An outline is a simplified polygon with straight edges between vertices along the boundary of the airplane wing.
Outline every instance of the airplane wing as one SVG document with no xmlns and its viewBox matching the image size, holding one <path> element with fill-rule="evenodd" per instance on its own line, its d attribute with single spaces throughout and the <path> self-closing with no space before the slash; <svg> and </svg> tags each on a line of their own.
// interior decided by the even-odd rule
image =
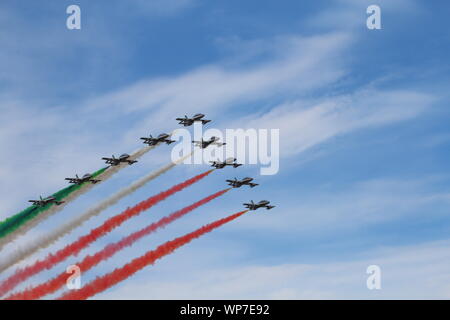
<svg viewBox="0 0 450 320">
<path fill-rule="evenodd" d="M 110 164 L 114 165 L 119 164 L 120 160 L 119 162 L 119 159 L 113 158 L 108 158 L 104 157 L 104 158 L 101 159 L 104 160 L 105 160 L 106 164 Z"/>
<path fill-rule="evenodd" d="M 152 145 L 156 145 L 158 142 L 158 140 L 154 138 L 151 138 L 143 137 L 139 139 L 144 140 L 144 143 L 147 144 Z"/>
<path fill-rule="evenodd" d="M 266 209 L 269 210 L 275 207 L 275 206 L 268 205 L 267 207 L 266 205 Z"/>
<path fill-rule="evenodd" d="M 168 139 L 164 141 L 166 144 L 170 145 L 170 144 L 175 142 L 177 141 L 173 140 Z"/>
<path fill-rule="evenodd" d="M 220 163 L 215 163 L 211 165 L 217 169 L 225 168 L 224 167 L 224 165 Z"/>
<path fill-rule="evenodd" d="M 192 124 L 193 123 L 192 119 L 190 119 L 186 117 L 187 118 L 176 118 L 177 121 L 179 121 L 179 124 L 183 124 L 184 126 L 188 126 Z"/>
<path fill-rule="evenodd" d="M 249 183 L 249 186 L 252 188 L 259 185 L 260 184 L 253 183 Z"/>
<path fill-rule="evenodd" d="M 45 201 L 37 200 L 29 200 L 29 203 L 30 201 L 33 205 L 41 207 L 46 205 L 47 203 Z"/>
</svg>

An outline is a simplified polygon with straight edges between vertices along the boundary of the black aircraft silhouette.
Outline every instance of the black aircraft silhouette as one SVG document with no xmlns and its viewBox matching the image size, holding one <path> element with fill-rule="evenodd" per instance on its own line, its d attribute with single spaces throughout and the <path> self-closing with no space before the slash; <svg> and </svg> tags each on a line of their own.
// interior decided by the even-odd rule
<svg viewBox="0 0 450 320">
<path fill-rule="evenodd" d="M 275 207 L 270 205 L 270 201 L 266 200 L 262 200 L 257 203 L 254 203 L 252 199 L 250 203 L 245 203 L 243 204 L 247 209 L 251 210 L 255 210 L 259 208 L 265 208 L 268 210 L 269 210 Z"/>
<path fill-rule="evenodd" d="M 218 161 L 210 161 L 211 165 L 217 169 L 221 169 L 225 167 L 226 166 L 233 166 L 235 169 L 243 164 L 240 164 L 236 163 L 236 158 L 234 158 L 230 157 L 232 158 L 228 158 L 224 161 L 216 160 Z"/>
<path fill-rule="evenodd" d="M 200 114 L 195 114 L 192 118 L 188 118 L 186 114 L 184 118 L 176 118 L 177 121 L 184 126 L 190 126 L 195 122 L 200 122 L 204 125 L 212 120 L 208 120 L 202 119 L 206 116 L 204 114 L 198 113 Z"/>
<path fill-rule="evenodd" d="M 94 179 L 93 180 L 92 174 L 87 173 L 80 178 L 76 173 L 75 178 L 65 178 L 65 180 L 68 180 L 70 184 L 71 183 L 79 185 L 86 182 L 90 182 L 93 184 L 100 182 L 102 180 Z"/>
<path fill-rule="evenodd" d="M 111 164 L 109 165 L 115 166 L 119 165 L 121 163 L 127 163 L 130 165 L 137 162 L 137 160 L 130 160 L 130 155 L 126 154 L 123 154 L 118 157 L 120 158 L 115 158 L 113 154 L 111 158 L 104 157 L 102 160 L 105 160 L 106 164 Z"/>
<path fill-rule="evenodd" d="M 41 195 L 39 200 L 29 200 L 29 202 L 33 203 L 33 205 L 39 206 L 41 207 L 51 203 L 53 203 L 57 205 L 64 203 L 64 201 L 57 201 L 55 197 L 51 196 L 44 198 L 43 199 Z"/>
<path fill-rule="evenodd" d="M 160 143 L 165 143 L 169 145 L 170 144 L 176 141 L 174 140 L 170 140 L 170 135 L 165 133 L 163 133 L 153 138 L 151 134 L 149 137 L 142 137 L 139 139 L 144 140 L 143 144 L 147 144 L 150 146 L 154 146 Z"/>
<path fill-rule="evenodd" d="M 250 182 L 254 180 L 252 179 L 254 178 L 246 177 L 241 180 L 237 180 L 237 178 L 236 178 L 233 180 L 226 180 L 229 184 L 231 186 L 234 188 L 238 188 L 244 185 L 247 185 L 251 187 L 252 188 L 258 185 L 258 184 Z"/>
</svg>

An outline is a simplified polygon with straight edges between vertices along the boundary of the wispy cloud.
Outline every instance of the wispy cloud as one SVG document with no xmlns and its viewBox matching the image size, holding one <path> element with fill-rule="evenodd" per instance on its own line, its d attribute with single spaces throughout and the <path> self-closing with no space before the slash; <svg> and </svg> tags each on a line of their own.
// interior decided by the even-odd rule
<svg viewBox="0 0 450 320">
<path fill-rule="evenodd" d="M 328 34 L 319 36 L 306 38 L 297 36 L 285 37 L 281 39 L 273 39 L 273 43 L 267 42 L 265 49 L 270 54 L 270 58 L 262 61 L 257 66 L 247 67 L 242 65 L 231 67 L 220 63 L 204 66 L 177 77 L 145 80 L 125 88 L 87 102 L 91 108 L 112 109 L 119 109 L 123 112 L 152 111 L 152 117 L 158 119 L 165 115 L 180 112 L 193 112 L 199 110 L 205 110 L 215 114 L 230 109 L 238 103 L 263 100 L 272 97 L 277 94 L 302 94 L 334 82 L 344 74 L 344 67 L 338 58 L 349 45 L 351 41 L 351 36 L 343 34 Z"/>
<path fill-rule="evenodd" d="M 381 0 L 376 1 L 376 3 L 370 0 L 333 0 L 326 10 L 325 10 L 307 20 L 306 25 L 311 27 L 328 30 L 328 29 L 351 30 L 360 32 L 364 32 L 366 29 L 366 20 L 368 16 L 366 13 L 366 9 L 371 5 L 377 4 L 382 10 L 382 27 L 385 21 L 389 21 L 389 17 L 395 16 L 400 19 L 403 18 L 405 13 L 414 14 L 420 9 L 420 5 L 418 1 L 402 0 L 397 1 Z"/>
<path fill-rule="evenodd" d="M 346 186 L 336 185 L 330 182 L 326 187 L 319 187 L 315 190 L 294 198 L 289 195 L 283 198 L 283 209 L 282 218 L 278 215 L 269 215 L 253 220 L 244 220 L 234 227 L 238 229 L 251 230 L 271 230 L 276 233 L 276 230 L 308 234 L 325 234 L 329 236 L 340 234 L 344 231 L 356 231 L 364 228 L 398 220 L 403 218 L 415 220 L 426 211 L 428 218 L 438 217 L 442 214 L 442 210 L 448 205 L 450 190 L 441 189 L 433 191 L 433 185 L 443 178 L 433 177 L 418 179 L 407 179 L 381 178 L 370 180 L 353 182 Z"/>
<path fill-rule="evenodd" d="M 295 155 L 332 137 L 350 132 L 358 129 L 376 127 L 414 118 L 431 106 L 434 98 L 430 95 L 412 91 L 404 91 L 369 89 L 361 89 L 350 95 L 340 95 L 314 101 L 306 101 L 300 100 L 279 105 L 263 115 L 255 114 L 246 117 L 238 122 L 242 127 L 253 128 L 280 128 L 282 155 L 289 156 Z"/>
<path fill-rule="evenodd" d="M 116 286 L 109 292 L 99 295 L 99 299 L 139 299 L 143 297 L 150 299 L 226 299 L 230 297 L 237 299 L 436 299 L 445 299 L 450 297 L 450 276 L 447 271 L 450 260 L 449 241 L 445 241 L 407 247 L 393 247 L 372 251 L 353 261 L 344 262 L 309 264 L 250 265 L 225 268 L 218 266 L 212 270 L 183 270 L 183 276 L 177 276 L 177 270 L 173 267 L 167 273 L 156 265 L 141 273 L 147 273 L 145 284 L 137 282 Z M 380 266 L 382 290 L 368 290 L 366 286 L 367 267 L 374 264 Z"/>
<path fill-rule="evenodd" d="M 366 70 L 354 70 L 352 63 L 365 43 L 358 42 L 359 30 L 365 30 L 365 2 L 337 0 L 336 6 L 302 21 L 315 30 L 328 30 L 308 36 L 296 33 L 275 36 L 261 35 L 244 39 L 239 36 L 215 34 L 214 44 L 228 53 L 227 57 L 210 59 L 208 63 L 192 65 L 179 72 L 170 68 L 171 75 L 139 73 L 129 78 L 125 68 L 144 69 L 146 61 L 130 59 L 136 49 L 132 42 L 142 40 L 140 36 L 125 40 L 127 34 L 125 27 L 118 36 L 109 29 L 109 18 L 91 20 L 86 33 L 67 33 L 65 29 L 44 24 L 32 28 L 30 22 L 12 11 L 0 9 L 0 36 L 4 41 L 0 56 L 0 112 L 0 149 L 7 155 L 0 158 L 0 187 L 0 220 L 21 209 L 31 197 L 48 194 L 64 186 L 63 177 L 98 169 L 102 164 L 100 156 L 131 152 L 142 145 L 137 137 L 171 130 L 176 125 L 174 117 L 204 111 L 213 121 L 209 126 L 223 128 L 281 128 L 282 155 L 295 165 L 282 167 L 282 175 L 298 176 L 296 157 L 337 137 L 344 139 L 356 131 L 380 128 L 427 116 L 442 92 L 410 84 L 407 78 L 398 77 L 386 85 L 387 74 L 382 71 L 383 79 L 375 78 Z M 146 285 L 130 281 L 99 297 L 104 298 L 367 298 L 448 297 L 448 242 L 426 244 L 422 246 L 386 248 L 364 256 L 352 255 L 353 262 L 305 263 L 309 258 L 286 261 L 274 256 L 272 264 L 260 262 L 244 263 L 231 259 L 226 268 L 222 262 L 232 254 L 233 244 L 223 242 L 219 252 L 210 250 L 193 251 L 187 260 L 181 251 L 151 268 L 155 273 L 144 273 Z M 304 237 L 327 233 L 336 243 L 341 239 L 332 232 L 352 231 L 399 219 L 407 220 L 423 211 L 433 218 L 439 214 L 430 210 L 448 204 L 448 191 L 443 187 L 433 189 L 433 182 L 381 175 L 375 180 L 365 177 L 355 178 L 349 169 L 349 179 L 322 188 L 314 182 L 301 194 L 287 185 L 278 184 L 276 176 L 269 184 L 262 180 L 258 195 L 279 196 L 276 214 L 244 218 L 228 229 L 242 234 L 270 231 L 271 235 L 283 234 L 295 237 L 300 231 Z M 141 16 L 156 21 L 202 7 L 200 1 L 188 0 L 134 1 L 128 19 Z M 380 264 L 385 273 L 385 287 L 380 293 L 365 289 L 365 269 L 369 263 Z M 132 169 L 137 176 L 149 170 L 148 165 L 168 161 L 168 151 L 153 154 Z M 410 10 L 409 1 L 382 1 L 383 14 Z M 179 273 L 177 267 L 189 259 L 209 259 L 212 265 L 187 268 L 188 272 Z M 221 212 L 235 209 L 239 194 L 231 194 L 233 200 L 221 205 Z M 448 141 L 445 131 L 429 144 L 435 148 Z M 39 226 L 21 240 L 29 241 L 46 230 Z M 89 194 L 89 201 L 98 199 L 112 190 Z M 181 232 L 194 220 L 186 220 L 175 232 Z M 51 24 L 64 25 L 55 17 L 45 20 Z M 101 265 L 90 275 L 101 273 L 105 265 Z M 278 252 L 278 239 L 269 237 Z M 445 87 L 445 83 L 436 78 L 434 84 Z M 350 155 L 347 161 L 357 161 L 356 155 Z M 120 260 L 106 262 L 111 268 Z M 102 242 L 87 250 L 102 248 Z M 122 258 L 130 260 L 128 251 Z M 18 26 L 11 32 L 10 24 Z M 388 69 L 397 76 L 399 71 Z M 118 12 L 114 6 L 112 16 Z"/>
<path fill-rule="evenodd" d="M 7 116 L 2 119 L 2 136 L 0 149 L 10 150 L 10 157 L 3 159 L 2 168 L 8 168 L 7 178 L 14 184 L 20 184 L 29 177 L 40 175 L 45 172 L 47 176 L 44 182 L 37 180 L 26 189 L 14 188 L 28 194 L 39 187 L 41 192 L 48 192 L 57 186 L 61 176 L 93 168 L 101 155 L 127 151 L 132 146 L 138 147 L 136 138 L 151 131 L 168 130 L 167 123 L 173 123 L 174 117 L 199 111 L 207 113 L 220 126 L 242 126 L 244 121 L 234 121 L 235 117 L 244 118 L 246 126 L 281 128 L 281 132 L 284 149 L 282 155 L 293 155 L 335 136 L 358 129 L 383 125 L 415 117 L 433 102 L 433 97 L 419 92 L 359 88 L 353 94 L 343 95 L 329 93 L 327 98 L 309 98 L 315 91 L 322 91 L 346 76 L 346 67 L 341 58 L 346 54 L 352 43 L 352 38 L 348 34 L 332 33 L 313 37 L 287 36 L 265 41 L 259 46 L 269 54 L 253 66 L 242 66 L 219 63 L 201 67 L 175 77 L 147 79 L 103 95 L 77 103 L 76 107 L 64 106 L 52 108 L 44 108 L 25 100 L 4 98 L 2 104 Z M 268 107 L 268 112 L 243 111 L 243 105 L 256 105 Z M 17 198 L 8 197 L 4 203 L 6 209 L 14 206 L 10 202 L 24 201 L 23 195 Z M 33 165 L 25 165 L 23 154 L 28 153 L 33 154 Z M 267 101 L 284 101 L 272 106 Z"/>
</svg>

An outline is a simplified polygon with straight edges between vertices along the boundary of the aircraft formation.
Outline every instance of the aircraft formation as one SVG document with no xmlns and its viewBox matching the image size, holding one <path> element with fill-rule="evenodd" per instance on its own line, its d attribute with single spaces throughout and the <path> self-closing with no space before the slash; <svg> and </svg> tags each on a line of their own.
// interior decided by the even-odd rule
<svg viewBox="0 0 450 320">
<path fill-rule="evenodd" d="M 150 146 L 155 146 L 162 143 L 169 145 L 175 141 L 170 139 L 170 135 L 166 133 L 162 133 L 157 136 L 142 137 L 140 138 L 144 144 L 148 144 Z M 111 166 L 117 166 L 123 163 L 131 165 L 137 162 L 137 160 L 131 159 L 129 154 L 125 153 L 116 158 L 113 154 L 111 158 L 107 157 L 100 158 Z M 196 122 L 200 122 L 204 125 L 212 121 L 204 119 L 205 115 L 200 113 L 198 113 L 189 118 L 186 114 L 183 118 L 176 118 L 179 124 L 185 126 L 191 126 Z M 239 188 L 246 185 L 252 188 L 260 184 L 253 183 L 253 178 L 246 177 L 240 180 L 236 178 L 233 180 L 225 180 L 231 188 Z M 80 178 L 77 173 L 74 178 L 65 178 L 69 183 L 79 185 L 89 182 L 93 184 L 100 182 L 102 180 L 94 179 L 92 175 L 88 173 Z M 212 167 L 218 169 L 222 169 L 229 166 L 236 168 L 243 165 L 236 162 L 237 158 L 228 158 L 223 161 L 210 161 Z M 208 146 L 213 145 L 220 147 L 227 143 L 219 142 L 219 138 L 213 136 L 207 140 L 201 139 L 201 141 L 191 141 L 194 145 L 203 149 L 207 148 Z M 262 200 L 256 203 L 252 199 L 251 202 L 242 204 L 249 210 L 256 210 L 260 208 L 265 208 L 269 210 L 275 207 L 267 200 Z M 28 200 L 34 205 L 42 207 L 52 203 L 58 205 L 64 203 L 64 201 L 58 201 L 52 195 L 43 199 L 41 195 L 38 200 Z"/>
</svg>

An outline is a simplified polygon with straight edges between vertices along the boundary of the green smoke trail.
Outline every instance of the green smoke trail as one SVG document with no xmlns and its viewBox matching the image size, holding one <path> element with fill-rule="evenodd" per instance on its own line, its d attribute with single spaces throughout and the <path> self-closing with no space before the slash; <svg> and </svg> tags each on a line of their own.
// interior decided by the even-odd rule
<svg viewBox="0 0 450 320">
<path fill-rule="evenodd" d="M 50 203 L 42 207 L 37 206 L 33 205 L 18 213 L 6 219 L 0 223 L 0 239 L 15 231 L 24 224 L 29 221 L 36 217 L 41 213 L 47 210 L 56 204 Z M 60 201 L 67 197 L 75 191 L 80 189 L 89 182 L 86 182 L 80 185 L 71 185 L 51 195 L 57 200 Z M 92 175 L 94 178 L 98 176 L 104 172 L 108 167 L 105 167 L 93 173 Z"/>
</svg>

